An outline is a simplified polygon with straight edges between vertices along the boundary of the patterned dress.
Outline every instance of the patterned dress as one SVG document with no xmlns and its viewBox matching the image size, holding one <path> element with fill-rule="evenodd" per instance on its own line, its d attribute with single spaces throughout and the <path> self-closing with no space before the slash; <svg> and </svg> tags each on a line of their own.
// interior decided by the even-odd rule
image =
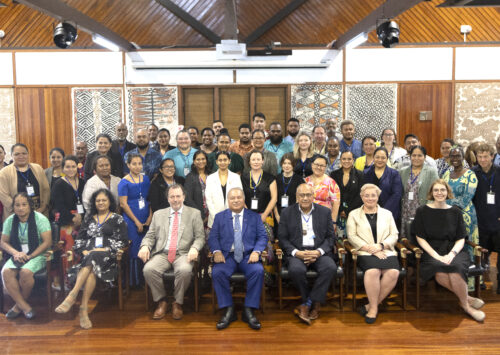
<svg viewBox="0 0 500 355">
<path fill-rule="evenodd" d="M 117 214 L 112 214 L 100 227 L 92 216 L 88 216 L 84 221 L 74 242 L 74 252 L 81 256 L 80 262 L 72 267 L 68 272 L 68 278 L 71 285 L 74 285 L 78 273 L 83 267 L 90 266 L 98 279 L 103 281 L 103 288 L 112 287 L 117 277 L 117 268 L 116 255 L 119 249 L 123 248 L 128 244 L 127 225 L 122 217 Z M 103 247 L 111 249 L 108 251 L 102 251 L 92 252 L 83 257 L 83 251 L 87 250 L 90 251 L 96 247 L 96 237 L 102 237 Z"/>
<path fill-rule="evenodd" d="M 337 201 L 340 203 L 340 190 L 338 185 L 333 179 L 328 176 L 324 175 L 322 181 L 318 184 L 314 186 L 313 176 L 310 176 L 305 179 L 306 183 L 311 186 L 314 190 L 314 198 L 313 202 L 326 207 L 330 209 L 332 208 L 332 202 Z"/>
<path fill-rule="evenodd" d="M 408 180 L 406 184 L 405 191 L 402 202 L 402 217 L 401 219 L 403 222 L 401 226 L 402 228 L 401 235 L 409 239 L 410 235 L 406 221 L 410 221 L 410 218 L 414 218 L 416 213 L 417 208 L 420 206 L 419 201 L 419 186 L 420 174 L 412 181 L 411 176 Z M 413 193 L 413 198 L 411 201 L 408 197 L 410 193 Z"/>
</svg>

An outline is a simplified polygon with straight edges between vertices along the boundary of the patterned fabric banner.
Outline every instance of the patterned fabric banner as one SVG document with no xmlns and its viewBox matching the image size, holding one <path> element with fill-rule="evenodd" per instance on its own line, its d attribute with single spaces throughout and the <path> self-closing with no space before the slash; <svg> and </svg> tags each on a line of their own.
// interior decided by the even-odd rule
<svg viewBox="0 0 500 355">
<path fill-rule="evenodd" d="M 9 162 L 11 158 L 10 153 L 10 149 L 12 145 L 16 143 L 16 129 L 15 112 L 14 89 L 10 88 L 0 88 L 0 144 L 4 147 L 6 155 L 5 161 Z"/>
</svg>

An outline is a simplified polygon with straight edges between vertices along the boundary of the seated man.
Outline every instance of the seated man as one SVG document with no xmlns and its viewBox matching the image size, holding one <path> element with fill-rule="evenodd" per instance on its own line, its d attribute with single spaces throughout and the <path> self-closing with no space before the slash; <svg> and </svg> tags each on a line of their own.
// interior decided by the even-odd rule
<svg viewBox="0 0 500 355">
<path fill-rule="evenodd" d="M 229 324 L 237 319 L 234 309 L 230 286 L 230 277 L 237 270 L 245 274 L 247 282 L 247 287 L 242 320 L 248 323 L 251 328 L 257 330 L 262 326 L 253 313 L 253 309 L 258 309 L 263 284 L 264 270 L 260 260 L 260 255 L 264 250 L 267 244 L 267 235 L 259 214 L 244 208 L 245 199 L 243 190 L 239 188 L 232 188 L 228 193 L 228 203 L 229 209 L 216 214 L 208 241 L 209 248 L 214 255 L 214 264 L 212 272 L 213 286 L 216 292 L 219 308 L 226 308 L 226 312 L 216 325 L 219 330 L 227 328 Z"/>
<path fill-rule="evenodd" d="M 324 302 L 332 279 L 335 275 L 337 269 L 332 252 L 335 241 L 334 229 L 330 209 L 313 203 L 314 192 L 312 187 L 306 184 L 301 184 L 297 189 L 297 203 L 283 210 L 281 216 L 278 231 L 278 235 L 280 246 L 283 250 L 286 257 L 290 278 L 300 291 L 303 303 L 294 310 L 295 314 L 303 321 L 310 325 L 311 321 L 319 317 L 320 304 Z M 318 275 L 311 290 L 306 277 L 306 271 L 310 268 L 315 269 Z"/>
<path fill-rule="evenodd" d="M 174 290 L 175 301 L 172 305 L 172 315 L 175 320 L 181 319 L 183 314 L 182 307 L 185 292 L 189 286 L 191 280 L 193 264 L 204 244 L 205 236 L 201 215 L 199 210 L 182 205 L 186 196 L 182 185 L 174 184 L 166 191 L 170 207 L 156 211 L 153 215 L 151 224 L 148 231 L 142 241 L 138 256 L 145 264 L 143 271 L 145 280 L 151 289 L 153 300 L 159 303 L 152 318 L 158 320 L 164 318 L 167 308 L 166 293 L 162 275 L 172 267 L 175 273 Z"/>
</svg>

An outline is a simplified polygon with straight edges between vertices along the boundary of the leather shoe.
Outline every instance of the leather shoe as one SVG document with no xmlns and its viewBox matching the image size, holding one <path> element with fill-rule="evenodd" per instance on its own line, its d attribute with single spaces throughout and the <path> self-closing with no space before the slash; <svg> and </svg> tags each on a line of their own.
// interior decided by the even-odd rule
<svg viewBox="0 0 500 355">
<path fill-rule="evenodd" d="M 294 312 L 297 317 L 307 324 L 310 325 L 311 325 L 311 320 L 309 316 L 310 311 L 310 307 L 309 307 L 306 305 L 299 305 L 299 306 L 295 308 Z"/>
<path fill-rule="evenodd" d="M 310 312 L 309 313 L 309 319 L 311 320 L 315 320 L 319 318 L 319 314 L 320 306 L 321 306 L 320 302 L 315 302 Z"/>
<path fill-rule="evenodd" d="M 237 320 L 237 316 L 234 310 L 234 306 L 230 306 L 226 308 L 226 312 L 225 313 L 219 321 L 217 322 L 216 327 L 219 331 L 220 330 L 227 328 L 230 324 L 231 323 Z"/>
<path fill-rule="evenodd" d="M 255 330 L 260 330 L 261 326 L 261 324 L 254 314 L 252 308 L 248 307 L 244 307 L 244 309 L 242 313 L 242 321 L 248 323 L 249 327 Z"/>
<path fill-rule="evenodd" d="M 168 304 L 167 303 L 165 300 L 160 300 L 162 301 L 159 301 L 158 305 L 153 315 L 153 319 L 156 320 L 158 320 L 163 319 L 166 313 Z"/>
<path fill-rule="evenodd" d="M 178 320 L 182 319 L 183 315 L 183 312 L 182 305 L 176 302 L 175 301 L 172 305 L 172 315 L 173 319 Z"/>
<path fill-rule="evenodd" d="M 365 316 L 365 321 L 367 324 L 371 324 L 375 323 L 375 322 L 377 318 L 377 316 L 375 317 L 371 317 Z"/>
</svg>

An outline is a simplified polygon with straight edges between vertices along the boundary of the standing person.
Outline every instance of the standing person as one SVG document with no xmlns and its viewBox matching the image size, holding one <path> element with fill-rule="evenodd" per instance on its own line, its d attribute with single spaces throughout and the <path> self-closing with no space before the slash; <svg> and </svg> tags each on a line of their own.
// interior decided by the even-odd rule
<svg viewBox="0 0 500 355">
<path fill-rule="evenodd" d="M 340 197 L 341 197 L 337 222 L 337 235 L 340 237 L 346 237 L 346 222 L 350 212 L 355 209 L 361 207 L 362 203 L 360 192 L 364 182 L 363 177 L 363 172 L 354 168 L 354 160 L 352 152 L 346 151 L 340 154 L 341 168 L 330 173 L 330 177 L 336 182 L 340 190 Z"/>
<path fill-rule="evenodd" d="M 244 162 L 242 157 L 238 154 L 233 152 L 229 152 L 229 148 L 231 143 L 231 139 L 228 133 L 222 132 L 217 138 L 217 149 L 213 152 L 208 155 L 208 164 L 212 172 L 217 171 L 218 167 L 216 161 L 216 157 L 219 152 L 228 152 L 231 160 L 229 167 L 229 170 L 234 173 L 241 174 L 244 168 Z"/>
<path fill-rule="evenodd" d="M 225 128 L 222 120 L 215 120 L 212 124 L 212 128 L 214 135 L 214 143 L 216 143 L 216 141 L 221 132 L 221 129 Z"/>
<path fill-rule="evenodd" d="M 294 172 L 299 175 L 304 179 L 308 176 L 312 174 L 311 160 L 314 154 L 313 149 L 311 136 L 306 132 L 302 131 L 297 135 L 294 146 L 293 150 L 293 154 L 296 161 L 296 164 L 294 168 Z"/>
<path fill-rule="evenodd" d="M 0 201 L 3 206 L 3 220 L 13 213 L 12 205 L 13 203 L 13 198 L 17 193 L 26 192 L 32 201 L 34 210 L 47 216 L 49 212 L 50 191 L 50 187 L 43 169 L 38 164 L 30 163 L 28 148 L 23 143 L 16 143 L 11 148 L 11 155 L 13 159 L 13 164 L 3 168 L 0 172 Z"/>
<path fill-rule="evenodd" d="M 190 140 L 188 132 L 184 130 L 182 130 L 177 133 L 176 139 L 177 143 L 177 148 L 169 151 L 163 156 L 163 159 L 169 158 L 174 160 L 176 168 L 176 175 L 178 176 L 185 177 L 190 172 L 194 154 L 196 151 L 196 149 L 192 148 L 190 144 Z"/>
<path fill-rule="evenodd" d="M 206 153 L 209 154 L 216 150 L 216 148 L 217 148 L 215 135 L 214 130 L 208 127 L 204 127 L 201 132 L 202 138 L 202 145 L 198 148 L 200 149 Z"/>
<path fill-rule="evenodd" d="M 412 147 L 417 146 L 421 146 L 419 138 L 414 134 L 410 133 L 405 136 L 404 141 L 405 149 L 407 152 L 407 154 L 396 159 L 392 167 L 398 171 L 402 169 L 411 165 L 411 159 L 409 153 Z M 427 155 L 425 159 L 425 164 L 437 169 L 436 161 L 431 157 Z"/>
<path fill-rule="evenodd" d="M 411 161 L 411 166 L 405 168 L 400 171 L 400 174 L 403 185 L 402 212 L 401 223 L 401 235 L 410 240 L 410 231 L 407 230 L 408 224 L 414 217 L 418 207 L 427 203 L 427 194 L 432 183 L 439 178 L 436 169 L 424 164 L 426 155 L 426 148 L 419 146 L 411 147 L 410 153 Z"/>
<path fill-rule="evenodd" d="M 340 148 L 342 152 L 349 150 L 353 153 L 355 159 L 363 155 L 361 141 L 354 139 L 355 130 L 355 126 L 353 120 L 343 120 L 340 126 L 341 132 L 343 136 L 342 140 L 340 142 Z"/>
<path fill-rule="evenodd" d="M 425 282 L 434 277 L 436 282 L 454 293 L 458 298 L 461 306 L 465 312 L 478 322 L 484 321 L 485 314 L 478 310 L 485 304 L 482 300 L 468 296 L 467 282 L 469 267 L 471 263 L 470 258 L 464 247 L 465 240 L 468 236 L 461 211 L 457 207 L 448 205 L 447 201 L 453 200 L 453 193 L 450 187 L 444 180 L 439 179 L 432 184 L 428 196 L 429 204 L 418 207 L 412 226 L 412 234 L 416 235 L 417 244 L 425 251 L 421 258 L 420 271 L 421 282 Z"/>
<path fill-rule="evenodd" d="M 252 132 L 252 145 L 254 146 L 254 150 L 251 152 L 246 154 L 244 158 L 244 166 L 245 164 L 243 175 L 247 174 L 251 169 L 250 163 L 249 159 L 252 152 L 257 151 L 261 152 L 263 159 L 263 167 L 264 171 L 273 176 L 276 176 L 278 171 L 278 163 L 274 154 L 264 148 L 266 138 L 264 130 L 257 129 Z"/>
<path fill-rule="evenodd" d="M 148 134 L 149 142 L 150 147 L 159 151 L 159 144 L 157 141 L 159 130 L 158 126 L 156 124 L 152 123 L 152 124 L 148 126 L 147 130 Z"/>
<path fill-rule="evenodd" d="M 86 159 L 88 152 L 88 147 L 86 142 L 82 141 L 77 141 L 75 145 L 75 155 L 77 156 L 78 160 L 78 174 L 80 178 L 84 179 L 85 175 L 84 174 L 84 167 L 86 160 Z"/>
<path fill-rule="evenodd" d="M 500 135 L 499 135 L 496 141 L 496 149 L 497 153 L 496 153 L 494 158 L 494 162 L 493 164 L 498 167 L 500 167 Z"/>
<path fill-rule="evenodd" d="M 326 155 L 328 163 L 327 165 L 326 174 L 329 175 L 334 171 L 338 170 L 341 166 L 340 157 L 340 144 L 339 139 L 335 135 L 327 140 L 327 155 Z"/>
<path fill-rule="evenodd" d="M 275 218 L 278 223 L 280 222 L 280 215 L 283 209 L 288 207 L 296 203 L 296 191 L 299 185 L 305 182 L 301 176 L 294 173 L 293 169 L 295 165 L 295 160 L 292 153 L 286 153 L 281 159 L 280 164 L 282 171 L 276 178 L 278 196 L 276 205 L 274 211 Z"/>
<path fill-rule="evenodd" d="M 375 150 L 374 157 L 374 164 L 367 169 L 364 173 L 364 183 L 371 183 L 379 187 L 382 191 L 379 197 L 379 202 L 380 206 L 391 211 L 393 214 L 394 219 L 398 224 L 400 213 L 401 213 L 400 206 L 402 196 L 403 188 L 400 175 L 395 169 L 388 167 L 388 153 L 385 147 L 380 147 Z"/>
<path fill-rule="evenodd" d="M 239 154 L 242 158 L 248 153 L 254 149 L 251 140 L 251 128 L 249 124 L 244 123 L 239 126 L 239 140 L 231 144 L 229 149 L 230 151 Z"/>
<path fill-rule="evenodd" d="M 138 256 L 139 247 L 147 229 L 151 222 L 152 212 L 147 199 L 150 187 L 150 182 L 147 175 L 141 175 L 142 167 L 142 157 L 138 154 L 132 153 L 128 154 L 127 163 L 130 173 L 121 180 L 118 187 L 120 206 L 124 213 L 124 219 L 127 224 L 128 236 L 131 241 L 130 252 L 130 282 L 132 286 L 139 286 L 143 284 L 142 271 L 143 265 Z"/>
<path fill-rule="evenodd" d="M 206 180 L 210 173 L 210 170 L 207 163 L 207 154 L 199 149 L 194 155 L 192 167 L 190 172 L 186 177 L 184 185 L 186 194 L 185 205 L 196 208 L 200 211 L 206 231 L 209 213 L 206 202 Z"/>
<path fill-rule="evenodd" d="M 229 152 L 219 151 L 216 156 L 216 163 L 218 167 L 218 170 L 207 177 L 205 194 L 206 198 L 206 202 L 209 212 L 208 227 L 211 228 L 216 214 L 228 208 L 227 193 L 234 187 L 242 188 L 241 180 L 239 175 L 230 171 L 228 168 L 231 161 Z M 221 135 L 219 139 L 223 136 Z"/>
<path fill-rule="evenodd" d="M 189 134 L 191 142 L 191 146 L 194 148 L 197 148 L 202 145 L 201 144 L 198 140 L 199 132 L 198 128 L 194 126 L 190 126 L 187 130 Z"/>
<path fill-rule="evenodd" d="M 0 245 L 3 250 L 11 256 L 2 268 L 3 285 L 16 304 L 6 314 L 6 319 L 13 319 L 23 313 L 26 319 L 33 319 L 36 313 L 27 301 L 34 285 L 34 274 L 45 268 L 46 263 L 44 253 L 52 245 L 52 239 L 50 223 L 44 215 L 35 211 L 33 204 L 27 193 L 23 191 L 15 194 L 12 199 L 12 209 L 14 213 L 4 221 Z"/>
<path fill-rule="evenodd" d="M 387 128 L 382 131 L 381 138 L 381 146 L 385 147 L 389 154 L 389 158 L 390 166 L 393 166 L 396 160 L 403 156 L 407 155 L 407 151 L 403 148 L 397 146 L 396 133 L 393 128 Z"/>
<path fill-rule="evenodd" d="M 313 137 L 313 150 L 315 154 L 318 154 L 326 156 L 327 154 L 326 139 L 327 137 L 325 128 L 322 126 L 317 125 L 315 126 L 314 126 L 312 131 Z"/>
<path fill-rule="evenodd" d="M 120 154 L 123 160 L 126 153 L 137 147 L 134 143 L 129 142 L 127 139 L 128 133 L 128 129 L 125 123 L 119 122 L 115 127 L 115 131 L 116 139 L 112 141 L 111 150 L 114 154 Z"/>
<path fill-rule="evenodd" d="M 101 156 L 98 156 L 94 159 L 93 170 L 96 174 L 86 182 L 84 188 L 82 196 L 83 199 L 84 209 L 89 212 L 91 208 L 90 200 L 93 193 L 98 190 L 104 188 L 110 190 L 111 193 L 115 201 L 119 201 L 118 192 L 118 185 L 120 182 L 120 178 L 115 176 L 111 175 L 111 159 L 106 154 Z M 113 212 L 119 212 L 119 210 Z"/>
<path fill-rule="evenodd" d="M 169 208 L 159 210 L 154 213 L 151 226 L 141 243 L 141 247 L 138 256 L 145 263 L 144 272 L 144 277 L 151 290 L 153 299 L 158 305 L 152 318 L 158 320 L 164 318 L 167 308 L 166 292 L 163 277 L 166 271 L 173 269 L 175 277 L 173 293 L 176 301 L 172 304 L 172 318 L 179 321 L 183 316 L 184 294 L 188 288 L 193 276 L 193 265 L 204 245 L 205 239 L 200 212 L 196 209 L 184 205 L 185 195 L 182 185 L 173 184 L 168 190 Z"/>
<path fill-rule="evenodd" d="M 288 120 L 287 127 L 287 131 L 288 135 L 283 140 L 287 141 L 293 145 L 295 144 L 295 139 L 300 130 L 300 124 L 299 120 L 293 117 Z"/>
<path fill-rule="evenodd" d="M 464 158 L 466 162 L 467 162 L 469 167 L 477 166 L 476 150 L 480 143 L 480 142 L 475 141 L 477 142 L 473 142 L 468 145 L 465 151 Z"/>
<path fill-rule="evenodd" d="M 118 177 L 123 177 L 123 161 L 121 155 L 117 153 L 113 153 L 111 150 L 112 141 L 110 135 L 102 133 L 96 136 L 96 143 L 97 149 L 94 151 L 88 154 L 84 165 L 85 181 L 88 181 L 94 174 L 93 168 L 94 160 L 98 155 L 107 155 L 111 160 L 111 174 Z"/>
<path fill-rule="evenodd" d="M 157 150 L 150 147 L 149 143 L 148 134 L 145 129 L 139 129 L 135 134 L 135 142 L 137 147 L 126 153 L 124 159 L 125 163 L 128 159 L 128 155 L 133 154 L 138 154 L 142 158 L 143 164 L 143 171 L 148 177 L 151 181 L 158 173 L 158 169 L 161 163 L 162 159 L 161 153 Z M 124 169 L 125 174 L 129 172 L 128 164 L 125 164 Z"/>
<path fill-rule="evenodd" d="M 265 115 L 262 112 L 258 112 L 253 115 L 252 119 L 253 131 L 258 130 L 262 130 L 265 134 L 266 140 L 268 136 L 268 132 L 266 130 L 266 119 Z"/>
<path fill-rule="evenodd" d="M 281 124 L 278 122 L 273 122 L 270 126 L 269 138 L 264 144 L 264 148 L 274 154 L 276 158 L 278 164 L 279 164 L 283 155 L 290 152 L 293 152 L 293 144 L 290 143 L 283 140 Z M 281 167 L 278 165 L 278 173 L 282 172 L 281 171 Z"/>
<path fill-rule="evenodd" d="M 0 170 L 4 168 L 4 167 L 8 165 L 5 161 L 5 159 L 6 153 L 4 148 L 1 144 L 0 146 Z"/>
<path fill-rule="evenodd" d="M 165 128 L 163 128 L 159 130 L 159 131 L 157 139 L 158 143 L 158 150 L 162 156 L 163 157 L 167 152 L 176 148 L 175 146 L 169 144 L 171 136 L 169 130 Z"/>
<path fill-rule="evenodd" d="M 500 168 L 493 165 L 493 159 L 495 152 L 494 148 L 488 144 L 484 143 L 478 146 L 477 153 L 478 166 L 473 167 L 472 169 L 478 178 L 478 184 L 474 195 L 473 202 L 477 213 L 479 237 L 480 245 L 487 249 L 489 253 L 497 251 L 497 294 L 500 294 L 500 258 L 498 255 L 500 251 Z M 489 264 L 489 260 L 486 260 L 487 264 Z"/>
<path fill-rule="evenodd" d="M 319 318 L 320 305 L 325 302 L 327 293 L 337 269 L 332 252 L 336 239 L 331 218 L 331 212 L 328 208 L 313 203 L 314 192 L 311 186 L 302 183 L 297 190 L 297 203 L 283 210 L 278 230 L 278 237 L 280 246 L 283 250 L 291 279 L 301 295 L 302 303 L 294 311 L 301 321 L 311 326 L 311 321 Z M 306 276 L 307 269 L 313 269 L 319 274 L 311 289 Z"/>
<path fill-rule="evenodd" d="M 265 250 L 267 243 L 266 231 L 257 213 L 244 208 L 245 200 L 243 191 L 239 188 L 233 188 L 228 191 L 228 204 L 229 208 L 219 213 L 215 217 L 208 241 L 209 247 L 214 256 L 214 263 L 212 271 L 213 286 L 216 294 L 219 308 L 225 308 L 224 314 L 215 326 L 220 330 L 227 328 L 237 318 L 234 308 L 230 285 L 230 278 L 237 269 L 245 275 L 246 283 L 246 294 L 242 320 L 248 324 L 250 328 L 257 330 L 261 329 L 261 324 L 254 314 L 254 309 L 259 309 L 261 292 L 264 282 L 264 269 L 260 261 L 260 255 Z"/>
<path fill-rule="evenodd" d="M 337 183 L 330 177 L 325 174 L 327 163 L 327 161 L 325 157 L 321 155 L 315 155 L 312 159 L 312 166 L 313 174 L 305 179 L 306 184 L 312 187 L 314 192 L 314 197 L 313 202 L 326 207 L 330 209 L 333 223 L 335 225 L 337 221 L 341 197 L 340 194 L 340 190 Z"/>
<path fill-rule="evenodd" d="M 374 157 L 373 155 L 376 148 L 376 138 L 372 136 L 365 136 L 362 140 L 362 147 L 364 154 L 363 156 L 357 158 L 355 162 L 355 167 L 357 170 L 364 171 L 370 167 L 374 162 Z M 389 159 L 387 165 L 391 166 Z"/>
<path fill-rule="evenodd" d="M 185 179 L 181 177 L 175 176 L 175 164 L 173 160 L 168 158 L 162 161 L 160 167 L 160 174 L 156 178 L 152 180 L 148 198 L 150 202 L 152 211 L 153 213 L 160 209 L 163 209 L 169 207 L 169 205 L 166 192 L 169 187 L 175 184 L 184 185 Z"/>
<path fill-rule="evenodd" d="M 50 164 L 51 166 L 44 171 L 48 182 L 49 186 L 53 186 L 53 182 L 54 182 L 60 178 L 62 174 L 62 162 L 65 156 L 64 152 L 61 148 L 55 147 L 50 150 L 49 154 Z"/>
<path fill-rule="evenodd" d="M 110 288 L 116 283 L 118 275 L 117 260 L 117 252 L 127 245 L 127 227 L 122 216 L 113 212 L 117 209 L 116 202 L 108 189 L 101 189 L 94 192 L 91 197 L 91 208 L 88 215 L 84 220 L 78 234 L 75 239 L 74 251 L 79 256 L 80 262 L 72 267 L 68 273 L 68 280 L 74 286 L 63 302 L 55 309 L 55 313 L 67 313 L 75 303 L 79 292 L 83 287 L 83 291 L 79 313 L 80 327 L 84 329 L 92 329 L 92 323 L 88 316 L 88 302 L 96 286 L 97 280 L 101 280 L 101 287 Z"/>
<path fill-rule="evenodd" d="M 445 138 L 441 143 L 440 148 L 441 158 L 437 159 L 436 162 L 439 177 L 441 178 L 444 174 L 446 171 L 451 169 L 450 165 L 449 156 L 451 149 L 455 144 L 454 140 L 450 138 Z"/>
<path fill-rule="evenodd" d="M 340 141 L 343 137 L 341 133 L 337 130 L 337 120 L 334 118 L 329 118 L 331 119 L 327 119 L 325 126 L 328 139 L 335 137 Z"/>
<path fill-rule="evenodd" d="M 82 220 L 85 215 L 85 211 L 83 205 L 83 197 L 84 181 L 77 175 L 77 165 L 78 159 L 74 155 L 69 155 L 64 158 L 62 165 L 64 177 L 54 182 L 51 191 L 51 195 L 52 215 L 55 216 L 55 221 L 60 227 L 60 240 L 64 242 L 63 249 L 63 253 L 71 250 L 74 244 L 74 239 L 78 233 Z M 68 268 L 68 263 L 67 258 L 61 258 L 63 267 L 64 275 Z M 58 275 L 56 276 L 53 283 L 56 289 L 60 287 Z"/>
</svg>

